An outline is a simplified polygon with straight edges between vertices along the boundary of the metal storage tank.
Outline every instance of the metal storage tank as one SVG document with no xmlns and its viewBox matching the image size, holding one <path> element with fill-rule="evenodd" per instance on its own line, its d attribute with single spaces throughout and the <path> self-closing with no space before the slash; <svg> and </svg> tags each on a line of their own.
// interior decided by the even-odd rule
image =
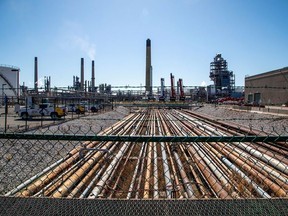
<svg viewBox="0 0 288 216">
<path fill-rule="evenodd" d="M 5 97 L 3 96 L 5 95 L 9 97 L 18 97 L 19 95 L 19 74 L 20 70 L 18 67 L 7 65 L 0 65 L 0 80 L 1 94 L 1 98 Z"/>
</svg>

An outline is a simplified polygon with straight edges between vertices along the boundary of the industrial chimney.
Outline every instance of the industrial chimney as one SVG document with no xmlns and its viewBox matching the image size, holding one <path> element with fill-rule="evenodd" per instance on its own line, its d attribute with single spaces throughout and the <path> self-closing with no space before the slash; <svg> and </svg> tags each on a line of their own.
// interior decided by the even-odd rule
<svg viewBox="0 0 288 216">
<path fill-rule="evenodd" d="M 94 64 L 94 60 L 92 60 L 92 71 L 91 86 L 91 91 L 94 92 L 95 92 L 95 73 Z"/>
<path fill-rule="evenodd" d="M 165 101 L 165 89 L 164 78 L 161 78 L 161 87 L 159 101 Z"/>
<path fill-rule="evenodd" d="M 151 95 L 152 93 L 152 74 L 151 57 L 151 41 L 152 40 L 148 39 L 146 41 L 146 91 L 150 93 L 148 94 Z"/>
<path fill-rule="evenodd" d="M 83 91 L 84 91 L 84 58 L 81 58 L 81 74 L 80 78 L 81 76 L 80 85 L 80 90 Z"/>
<path fill-rule="evenodd" d="M 37 57 L 35 57 L 34 64 L 34 88 L 35 92 L 38 92 L 38 62 Z"/>
</svg>

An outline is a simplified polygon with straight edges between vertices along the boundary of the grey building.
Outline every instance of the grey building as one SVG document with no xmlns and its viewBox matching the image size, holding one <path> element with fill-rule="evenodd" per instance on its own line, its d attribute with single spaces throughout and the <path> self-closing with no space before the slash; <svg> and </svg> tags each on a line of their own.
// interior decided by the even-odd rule
<svg viewBox="0 0 288 216">
<path fill-rule="evenodd" d="M 248 77 L 245 77 L 245 102 L 253 104 L 274 105 L 279 105 L 288 104 L 288 67 L 275 70 Z"/>
</svg>

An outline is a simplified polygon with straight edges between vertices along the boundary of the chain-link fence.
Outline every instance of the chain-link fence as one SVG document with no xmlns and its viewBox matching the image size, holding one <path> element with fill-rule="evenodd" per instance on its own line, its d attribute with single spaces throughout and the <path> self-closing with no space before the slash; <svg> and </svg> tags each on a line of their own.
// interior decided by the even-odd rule
<svg viewBox="0 0 288 216">
<path fill-rule="evenodd" d="M 206 199 L 219 198 L 223 199 L 254 198 L 287 198 L 288 182 L 288 141 L 287 118 L 272 117 L 258 120 L 257 124 L 264 122 L 276 122 L 278 126 L 273 125 L 253 127 L 250 117 L 235 118 L 229 118 L 227 109 L 222 109 L 227 115 L 220 119 L 208 117 L 201 112 L 201 108 L 197 107 L 190 109 L 178 109 L 128 108 L 119 107 L 114 110 L 87 116 L 69 121 L 59 122 L 55 125 L 44 126 L 26 132 L 13 130 L 1 134 L 0 145 L 0 161 L 1 165 L 0 176 L 0 194 L 8 196 L 33 197 L 50 197 L 128 199 Z M 243 122 L 241 126 L 235 122 Z M 243 124 L 248 121 L 247 126 Z"/>
</svg>

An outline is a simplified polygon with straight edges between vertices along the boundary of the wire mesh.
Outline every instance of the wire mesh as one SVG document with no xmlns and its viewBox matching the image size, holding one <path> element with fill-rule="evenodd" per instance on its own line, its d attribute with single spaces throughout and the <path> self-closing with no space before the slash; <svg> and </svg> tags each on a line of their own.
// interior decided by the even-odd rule
<svg viewBox="0 0 288 216">
<path fill-rule="evenodd" d="M 287 200 L 283 199 L 253 199 L 221 200 L 206 199 L 196 200 L 134 200 L 80 199 L 65 199 L 35 198 L 5 197 L 0 197 L 0 203 L 1 201 L 0 212 L 1 215 L 240 215 L 286 215 L 288 209 Z"/>
<path fill-rule="evenodd" d="M 235 124 L 235 119 L 213 118 L 196 111 L 200 108 L 190 109 L 165 109 L 141 108 L 127 109 L 120 107 L 115 111 L 109 111 L 104 114 L 90 115 L 71 121 L 36 128 L 21 132 L 16 130 L 0 134 L 1 163 L 0 182 L 0 195 L 20 197 L 35 197 L 109 199 L 139 199 L 143 200 L 176 199 L 211 199 L 218 198 L 222 199 L 263 198 L 287 198 L 288 166 L 287 158 L 288 148 L 287 142 L 288 138 L 286 124 L 276 127 L 254 127 Z M 247 122 L 247 116 L 236 120 L 236 121 Z M 278 117 L 273 121 L 287 121 Z"/>
</svg>

